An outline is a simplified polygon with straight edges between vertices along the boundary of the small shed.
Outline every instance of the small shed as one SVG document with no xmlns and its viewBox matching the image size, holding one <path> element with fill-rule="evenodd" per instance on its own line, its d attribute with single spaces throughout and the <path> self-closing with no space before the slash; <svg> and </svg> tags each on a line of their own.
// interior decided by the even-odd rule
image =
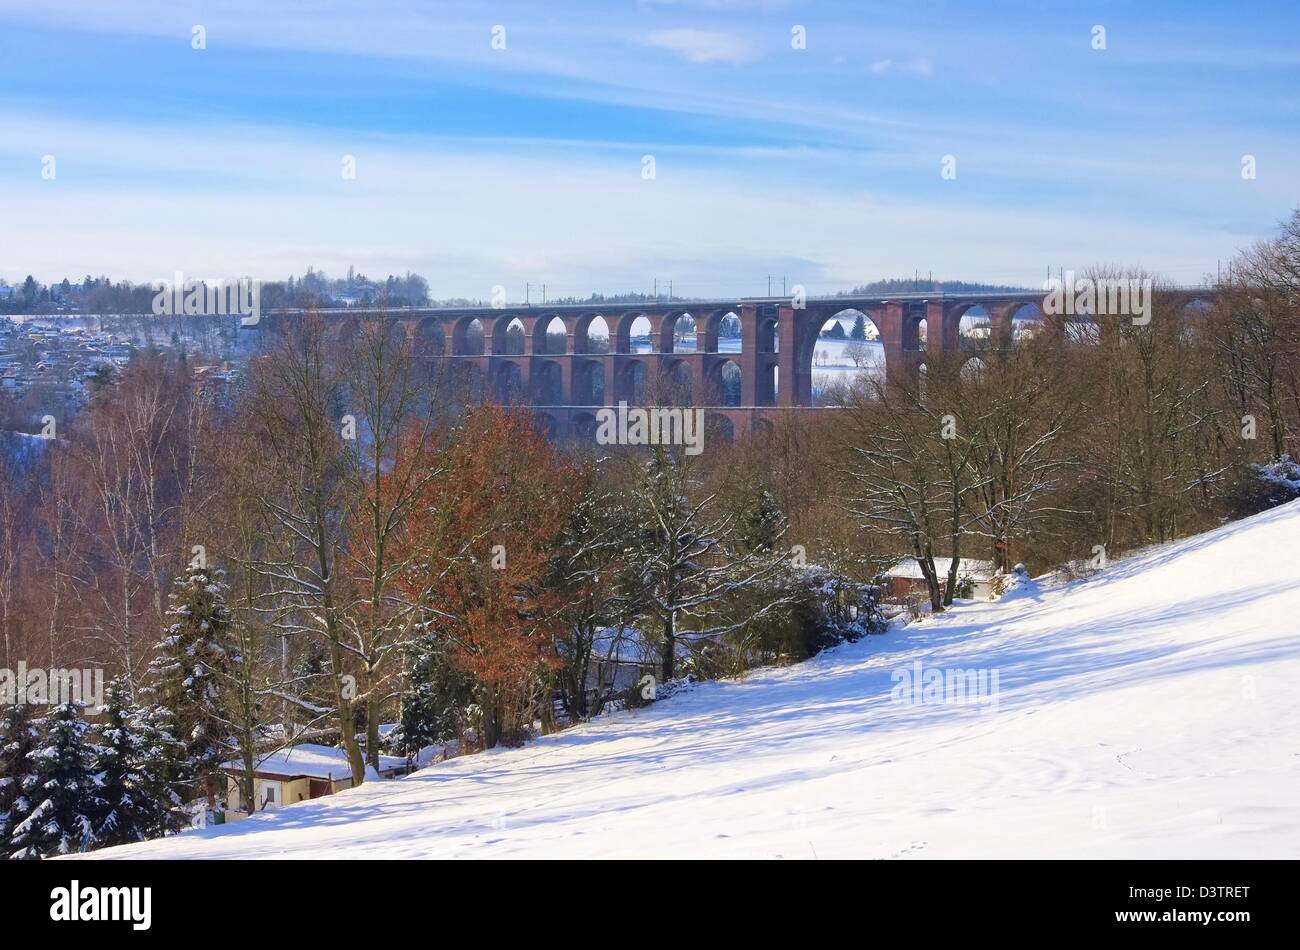
<svg viewBox="0 0 1300 950">
<path fill-rule="evenodd" d="M 625 626 L 607 628 L 600 631 L 594 636 L 587 681 L 587 690 L 620 692 L 637 683 L 646 675 L 659 676 L 661 660 L 658 650 L 646 641 L 641 632 L 634 627 Z"/>
<path fill-rule="evenodd" d="M 919 561 L 912 556 L 900 561 L 884 573 L 887 597 L 894 601 L 903 601 L 915 596 L 927 597 L 925 580 Z M 991 592 L 991 585 L 994 574 L 994 566 L 992 561 L 961 558 L 958 565 L 958 580 L 970 580 L 972 588 L 971 596 L 978 600 L 987 599 Z M 941 583 L 946 581 L 952 559 L 945 557 L 934 557 L 934 565 Z"/>
</svg>

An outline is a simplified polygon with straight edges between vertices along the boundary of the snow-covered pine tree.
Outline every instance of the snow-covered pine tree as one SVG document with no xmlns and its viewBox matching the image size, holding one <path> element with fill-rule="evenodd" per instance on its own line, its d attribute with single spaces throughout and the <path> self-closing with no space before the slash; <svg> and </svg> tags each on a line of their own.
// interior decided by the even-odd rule
<svg viewBox="0 0 1300 950">
<path fill-rule="evenodd" d="M 0 859 L 7 857 L 11 849 L 9 844 L 13 827 L 26 817 L 31 807 L 30 792 L 35 779 L 34 764 L 29 755 L 36 749 L 40 731 L 39 721 L 32 719 L 29 707 L 23 703 L 7 706 L 0 718 Z"/>
<path fill-rule="evenodd" d="M 30 756 L 37 768 L 30 798 L 35 803 L 23 820 L 15 825 L 11 834 L 12 857 L 16 859 L 35 859 L 57 854 L 75 853 L 94 846 L 93 819 L 102 809 L 98 783 L 93 772 L 94 747 L 89 740 L 90 724 L 82 717 L 79 703 L 69 702 L 56 707 L 45 720 L 45 731 L 36 750 Z"/>
<path fill-rule="evenodd" d="M 222 572 L 192 567 L 174 582 L 168 615 L 172 620 L 157 648 L 158 654 L 149 667 L 149 691 L 176 737 L 183 743 L 182 772 L 178 777 L 189 799 L 204 793 L 211 800 L 217 798 L 214 780 L 219 765 L 232 753 L 229 722 L 226 709 L 226 685 L 233 681 L 232 668 L 240 662 L 232 634 L 232 618 L 227 603 Z"/>
<path fill-rule="evenodd" d="M 109 683 L 103 721 L 98 730 L 100 741 L 94 766 L 101 788 L 102 811 L 94 817 L 94 837 L 103 847 L 143 840 L 140 828 L 148 804 L 138 800 L 139 784 L 134 768 L 136 756 L 135 737 L 130 727 L 127 688 L 122 680 L 116 679 Z"/>
<path fill-rule="evenodd" d="M 141 798 L 153 805 L 144 825 L 147 838 L 159 837 L 184 827 L 188 817 L 184 809 L 177 763 L 182 761 L 185 749 L 183 743 L 175 737 L 165 710 L 155 706 L 137 707 L 132 708 L 129 722 L 136 739 L 136 753 L 135 770 L 143 792 Z"/>
<path fill-rule="evenodd" d="M 179 826 L 180 800 L 173 786 L 174 763 L 183 753 L 183 746 L 157 722 L 157 710 L 142 710 L 132 704 L 126 683 L 119 679 L 109 685 L 104 721 L 99 726 L 100 742 L 95 762 L 103 808 L 95 817 L 93 835 L 98 846 L 106 847 L 158 837 Z"/>
</svg>

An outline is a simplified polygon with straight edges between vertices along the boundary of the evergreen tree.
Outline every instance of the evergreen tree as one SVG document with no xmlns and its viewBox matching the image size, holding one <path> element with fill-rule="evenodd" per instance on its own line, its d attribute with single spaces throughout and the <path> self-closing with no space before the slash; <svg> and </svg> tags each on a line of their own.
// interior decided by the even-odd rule
<svg viewBox="0 0 1300 950">
<path fill-rule="evenodd" d="M 458 732 L 465 710 L 474 700 L 473 679 L 455 666 L 444 637 L 429 633 L 412 644 L 408 653 L 410 665 L 407 677 L 407 688 L 402 698 L 399 725 L 392 742 L 394 750 L 413 760 L 424 747 L 452 739 Z"/>
<path fill-rule="evenodd" d="M 140 799 L 151 804 L 144 826 L 146 838 L 160 837 L 184 826 L 188 817 L 184 810 L 177 764 L 184 754 L 184 743 L 176 738 L 165 710 L 156 706 L 132 708 L 129 724 L 136 738 L 135 770 L 141 790 Z"/>
<path fill-rule="evenodd" d="M 99 846 L 113 846 L 160 836 L 178 825 L 179 797 L 173 787 L 174 760 L 180 758 L 184 748 L 157 722 L 157 710 L 142 710 L 132 705 L 124 682 L 116 679 L 109 688 L 104 720 L 99 729 L 101 740 L 95 764 L 103 806 L 95 821 L 94 838 Z"/>
<path fill-rule="evenodd" d="M 95 748 L 88 742 L 90 726 L 81 716 L 78 703 L 69 702 L 56 707 L 45 720 L 46 728 L 40 747 L 31 754 L 37 768 L 30 798 L 36 803 L 11 833 L 12 858 L 31 859 L 86 850 L 94 844 L 93 830 L 94 816 L 102 811 L 99 789 L 92 767 Z"/>
<path fill-rule="evenodd" d="M 226 703 L 227 684 L 233 681 L 233 668 L 240 660 L 232 632 L 232 617 L 226 603 L 226 586 L 219 571 L 211 575 L 206 569 L 192 567 L 175 581 L 168 614 L 173 620 L 157 647 L 158 655 L 149 667 L 150 692 L 183 748 L 181 783 L 188 788 L 188 798 L 206 791 L 210 799 L 215 798 L 214 778 L 219 765 L 232 753 Z"/>
<path fill-rule="evenodd" d="M 11 849 L 9 844 L 13 828 L 27 816 L 31 808 L 30 793 L 35 780 L 34 764 L 29 755 L 36 749 L 40 725 L 30 717 L 29 707 L 23 704 L 16 704 L 6 708 L 0 720 L 0 859 L 7 857 Z"/>
<path fill-rule="evenodd" d="M 788 522 L 774 496 L 763 486 L 755 484 L 747 489 L 742 500 L 744 505 L 740 522 L 738 541 L 747 552 L 758 553 L 772 551 L 787 529 Z"/>
<path fill-rule="evenodd" d="M 860 312 L 855 319 L 850 334 L 850 339 L 861 341 L 866 340 L 865 320 L 863 315 Z"/>
</svg>

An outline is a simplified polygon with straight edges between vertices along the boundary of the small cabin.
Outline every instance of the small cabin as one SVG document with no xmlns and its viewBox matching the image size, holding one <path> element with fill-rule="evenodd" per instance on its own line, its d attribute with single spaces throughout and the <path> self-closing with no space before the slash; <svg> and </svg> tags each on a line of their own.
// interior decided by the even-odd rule
<svg viewBox="0 0 1300 950">
<path fill-rule="evenodd" d="M 611 627 L 598 632 L 593 640 L 587 683 L 588 690 L 594 692 L 604 689 L 616 692 L 624 691 L 637 683 L 646 675 L 658 676 L 661 666 L 659 651 L 647 642 L 639 630 L 631 627 Z"/>
<path fill-rule="evenodd" d="M 227 778 L 227 819 L 246 818 L 250 813 L 326 796 L 353 786 L 351 768 L 344 750 L 316 744 L 302 744 L 273 752 L 260 758 L 255 767 L 255 807 L 250 808 L 242 801 L 238 778 L 244 774 L 243 762 L 225 762 L 220 768 Z M 381 755 L 379 773 L 382 778 L 390 778 L 409 773 L 410 769 L 407 759 Z"/>
<path fill-rule="evenodd" d="M 886 595 L 891 601 L 902 602 L 914 597 L 928 597 L 924 575 L 916 558 L 909 557 L 900 561 L 884 573 Z M 959 582 L 969 580 L 972 590 L 971 599 L 986 600 L 991 595 L 994 566 L 991 561 L 962 558 L 958 565 Z M 941 584 L 946 582 L 952 558 L 934 557 L 934 565 Z"/>
</svg>

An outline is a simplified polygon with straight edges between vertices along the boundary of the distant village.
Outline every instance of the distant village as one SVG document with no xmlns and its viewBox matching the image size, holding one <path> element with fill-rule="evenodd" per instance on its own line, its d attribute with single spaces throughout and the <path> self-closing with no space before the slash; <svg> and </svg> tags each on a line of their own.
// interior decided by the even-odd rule
<svg viewBox="0 0 1300 950">
<path fill-rule="evenodd" d="M 82 411 L 98 389 L 111 383 L 138 350 L 148 347 L 171 351 L 187 364 L 202 386 L 225 386 L 239 378 L 241 359 L 251 342 L 242 347 L 234 329 L 165 324 L 140 318 L 60 316 L 0 317 L 0 429 L 30 433 L 39 432 L 41 419 L 48 414 L 66 420 Z"/>
</svg>

